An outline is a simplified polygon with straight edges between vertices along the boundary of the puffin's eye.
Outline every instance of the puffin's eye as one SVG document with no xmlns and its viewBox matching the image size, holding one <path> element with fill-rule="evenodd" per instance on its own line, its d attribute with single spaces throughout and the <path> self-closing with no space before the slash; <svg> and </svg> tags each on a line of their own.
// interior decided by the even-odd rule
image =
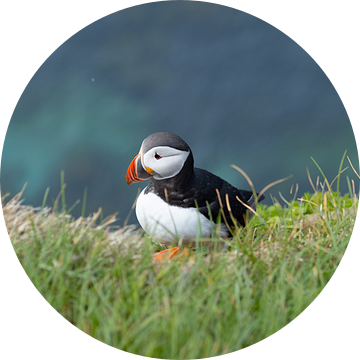
<svg viewBox="0 0 360 360">
<path fill-rule="evenodd" d="M 157 153 L 155 153 L 155 159 L 159 160 L 159 159 L 163 158 Z"/>
</svg>

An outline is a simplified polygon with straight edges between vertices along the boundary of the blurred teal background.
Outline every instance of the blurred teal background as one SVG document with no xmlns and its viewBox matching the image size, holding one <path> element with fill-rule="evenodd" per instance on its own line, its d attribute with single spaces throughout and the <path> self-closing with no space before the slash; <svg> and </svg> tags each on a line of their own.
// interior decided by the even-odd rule
<svg viewBox="0 0 360 360">
<path fill-rule="evenodd" d="M 82 198 L 86 186 L 88 190 L 87 214 L 102 207 L 105 216 L 118 211 L 120 223 L 124 221 L 140 188 L 146 187 L 146 182 L 127 186 L 125 178 L 127 167 L 147 135 L 159 131 L 171 131 L 182 137 L 192 147 L 196 166 L 211 171 L 239 188 L 248 189 L 247 181 L 229 165 L 237 164 L 251 177 L 258 191 L 271 182 L 292 174 L 292 179 L 271 189 L 267 194 L 266 202 L 270 203 L 270 193 L 278 198 L 279 190 L 288 200 L 291 185 L 299 183 L 299 195 L 311 190 L 306 171 L 307 166 L 315 180 L 320 173 L 309 157 L 314 157 L 330 180 L 336 176 L 342 156 L 345 150 L 358 170 L 358 156 L 354 137 L 349 119 L 338 94 L 323 71 L 302 48 L 277 29 L 255 17 L 237 10 L 209 3 L 193 2 L 158 2 L 132 7 L 105 17 L 81 30 L 58 48 L 37 71 L 22 94 L 9 125 L 2 156 L 1 185 L 3 193 L 9 192 L 14 196 L 27 181 L 24 204 L 41 205 L 46 188 L 50 187 L 48 205 L 52 205 L 60 189 L 60 171 L 65 170 L 67 206 Z M 81 214 L 81 204 L 73 210 L 74 217 Z M 340 191 L 347 192 L 347 184 L 343 178 Z M 356 179 L 350 168 L 344 174 Z M 129 223 L 137 223 L 133 214 Z"/>
</svg>

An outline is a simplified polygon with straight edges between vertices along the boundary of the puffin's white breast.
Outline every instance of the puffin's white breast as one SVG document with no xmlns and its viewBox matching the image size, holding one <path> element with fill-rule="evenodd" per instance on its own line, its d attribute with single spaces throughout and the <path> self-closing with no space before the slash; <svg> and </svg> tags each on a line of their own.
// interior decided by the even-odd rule
<svg viewBox="0 0 360 360">
<path fill-rule="evenodd" d="M 181 238 L 185 241 L 196 238 L 197 236 L 205 238 L 210 238 L 215 229 L 215 225 L 195 208 L 184 208 L 169 205 L 158 196 L 150 192 L 145 195 L 145 188 L 139 196 L 136 205 L 136 216 L 142 228 L 156 240 L 166 243 L 170 243 L 178 240 Z M 221 226 L 221 235 L 224 236 L 227 234 L 227 228 L 223 223 Z"/>
</svg>

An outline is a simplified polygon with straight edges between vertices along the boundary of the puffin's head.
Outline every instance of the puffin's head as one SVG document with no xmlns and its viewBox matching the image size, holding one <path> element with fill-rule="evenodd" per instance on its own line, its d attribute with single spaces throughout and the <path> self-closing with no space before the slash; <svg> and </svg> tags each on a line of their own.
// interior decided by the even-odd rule
<svg viewBox="0 0 360 360">
<path fill-rule="evenodd" d="M 127 171 L 126 178 L 128 184 L 129 184 L 146 180 L 152 177 L 157 180 L 162 180 L 171 178 L 177 175 L 182 169 L 191 152 L 189 146 L 178 136 L 169 132 L 159 132 L 149 136 L 143 141 L 138 155 L 132 160 Z"/>
</svg>

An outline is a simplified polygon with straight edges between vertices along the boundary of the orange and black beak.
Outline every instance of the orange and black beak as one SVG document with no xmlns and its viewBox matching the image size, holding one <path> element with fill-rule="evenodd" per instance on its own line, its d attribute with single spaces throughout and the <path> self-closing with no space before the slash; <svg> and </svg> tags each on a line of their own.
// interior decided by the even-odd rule
<svg viewBox="0 0 360 360">
<path fill-rule="evenodd" d="M 129 184 L 143 181 L 149 179 L 152 175 L 143 168 L 141 160 L 141 151 L 132 161 L 129 166 L 126 175 L 127 184 Z"/>
</svg>

